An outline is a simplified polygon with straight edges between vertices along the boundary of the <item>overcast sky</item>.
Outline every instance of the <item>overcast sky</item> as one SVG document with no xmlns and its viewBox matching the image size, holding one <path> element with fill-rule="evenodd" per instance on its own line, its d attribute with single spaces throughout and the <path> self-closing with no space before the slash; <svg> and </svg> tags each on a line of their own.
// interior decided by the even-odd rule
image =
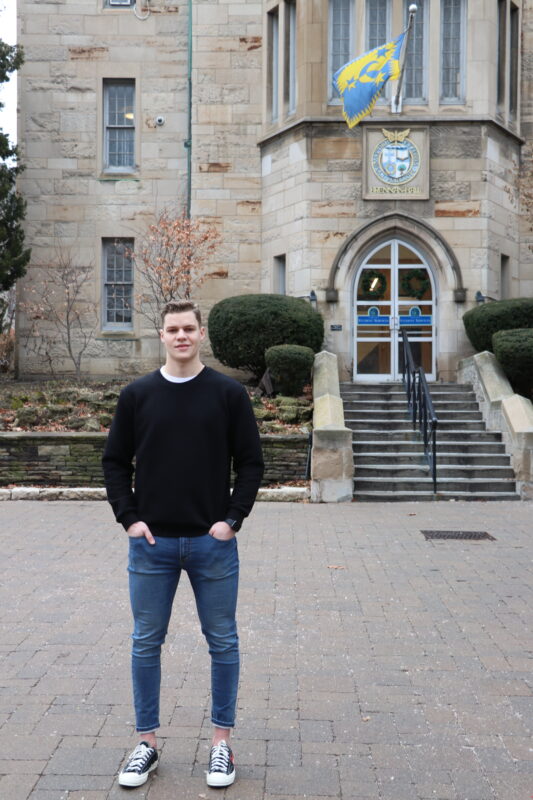
<svg viewBox="0 0 533 800">
<path fill-rule="evenodd" d="M 16 79 L 12 78 L 8 84 L 4 84 L 0 90 L 0 101 L 6 106 L 0 112 L 0 127 L 4 132 L 8 134 L 12 142 L 16 142 L 16 109 L 17 105 L 16 90 Z M 9 44 L 14 44 L 16 40 L 16 0 L 0 0 L 0 38 Z"/>
</svg>

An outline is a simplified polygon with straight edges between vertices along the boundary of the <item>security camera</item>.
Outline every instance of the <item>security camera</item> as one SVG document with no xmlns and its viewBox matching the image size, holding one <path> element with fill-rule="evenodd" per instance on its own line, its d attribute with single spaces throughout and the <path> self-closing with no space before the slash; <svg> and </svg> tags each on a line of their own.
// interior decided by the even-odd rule
<svg viewBox="0 0 533 800">
<path fill-rule="evenodd" d="M 165 117 L 161 115 L 159 115 L 155 117 L 155 124 L 158 126 L 163 126 L 165 123 Z"/>
</svg>

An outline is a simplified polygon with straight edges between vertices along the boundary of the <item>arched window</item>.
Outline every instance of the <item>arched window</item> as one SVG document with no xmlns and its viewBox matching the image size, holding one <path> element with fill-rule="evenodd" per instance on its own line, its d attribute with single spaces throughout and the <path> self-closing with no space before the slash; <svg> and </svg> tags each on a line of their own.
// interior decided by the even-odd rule
<svg viewBox="0 0 533 800">
<path fill-rule="evenodd" d="M 354 285 L 354 381 L 392 381 L 401 379 L 403 368 L 403 350 L 400 329 L 404 328 L 408 334 L 416 363 L 423 366 L 429 380 L 435 380 L 436 288 L 433 273 L 425 258 L 411 245 L 399 239 L 389 239 L 368 252 L 356 273 Z"/>
</svg>

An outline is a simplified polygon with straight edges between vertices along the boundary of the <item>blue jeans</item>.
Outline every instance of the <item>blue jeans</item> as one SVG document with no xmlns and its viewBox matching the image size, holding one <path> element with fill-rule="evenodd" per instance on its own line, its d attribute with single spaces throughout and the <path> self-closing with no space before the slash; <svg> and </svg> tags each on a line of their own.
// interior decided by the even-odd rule
<svg viewBox="0 0 533 800">
<path fill-rule="evenodd" d="M 174 598 L 182 568 L 187 572 L 193 590 L 202 631 L 207 641 L 211 658 L 212 722 L 216 727 L 229 728 L 234 727 L 239 673 L 239 645 L 235 618 L 238 586 L 239 562 L 236 537 L 223 542 L 207 534 L 196 537 L 156 537 L 156 545 L 150 545 L 144 537 L 129 539 L 129 572 L 130 598 L 134 621 L 132 652 L 132 675 L 136 725 L 138 732 L 150 732 L 159 727 L 159 709 L 161 670 L 161 648 L 166 636 Z"/>
</svg>

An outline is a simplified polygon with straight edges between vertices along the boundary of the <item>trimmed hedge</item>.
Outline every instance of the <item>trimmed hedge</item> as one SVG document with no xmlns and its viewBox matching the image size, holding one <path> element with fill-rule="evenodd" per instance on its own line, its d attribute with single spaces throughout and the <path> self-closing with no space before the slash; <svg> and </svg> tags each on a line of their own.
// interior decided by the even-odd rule
<svg viewBox="0 0 533 800">
<path fill-rule="evenodd" d="M 214 355 L 222 364 L 234 368 L 250 370 L 257 378 L 261 377 L 266 368 L 265 351 L 272 346 L 284 344 L 293 344 L 311 348 L 312 352 L 318 352 L 322 345 L 324 334 L 324 324 L 321 315 L 314 311 L 305 300 L 277 294 L 255 294 L 227 298 L 217 303 L 212 309 L 209 316 L 209 335 Z"/>
<path fill-rule="evenodd" d="M 265 353 L 266 366 L 270 371 L 277 391 L 290 396 L 297 396 L 302 393 L 304 385 L 309 382 L 314 359 L 314 354 L 312 348 L 296 345 L 287 344 L 274 346 L 267 349 Z"/>
<path fill-rule="evenodd" d="M 494 354 L 514 388 L 529 397 L 533 388 L 533 332 L 532 328 L 522 329 L 506 330 L 497 332 L 493 337 Z"/>
<path fill-rule="evenodd" d="M 485 303 L 469 310 L 462 316 L 466 332 L 471 343 L 478 352 L 487 350 L 492 352 L 492 336 L 499 331 L 517 329 L 517 328 L 528 329 L 533 328 L 533 298 L 517 298 L 513 299 Z"/>
</svg>

